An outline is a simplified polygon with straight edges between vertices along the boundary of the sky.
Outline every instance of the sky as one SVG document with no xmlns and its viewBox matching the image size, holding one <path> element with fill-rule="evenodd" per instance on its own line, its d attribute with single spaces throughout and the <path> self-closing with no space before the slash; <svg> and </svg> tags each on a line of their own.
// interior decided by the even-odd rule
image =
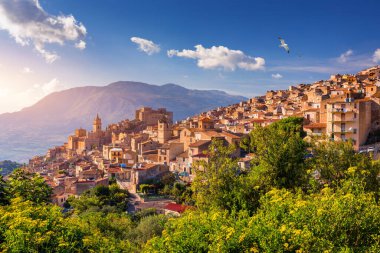
<svg viewBox="0 0 380 253">
<path fill-rule="evenodd" d="M 0 113 L 17 111 L 32 104 L 52 92 L 79 86 L 103 86 L 116 81 L 139 81 L 158 85 L 173 83 L 192 89 L 216 89 L 249 97 L 264 94 L 266 90 L 286 88 L 290 85 L 312 82 L 328 78 L 332 73 L 353 73 L 380 63 L 380 36 L 378 32 L 380 0 L 320 0 L 316 1 L 294 0 L 290 1 L 276 0 L 257 1 L 253 0 L 134 0 L 0 0 Z M 283 38 L 290 49 L 290 54 L 280 44 L 278 37 Z"/>
</svg>

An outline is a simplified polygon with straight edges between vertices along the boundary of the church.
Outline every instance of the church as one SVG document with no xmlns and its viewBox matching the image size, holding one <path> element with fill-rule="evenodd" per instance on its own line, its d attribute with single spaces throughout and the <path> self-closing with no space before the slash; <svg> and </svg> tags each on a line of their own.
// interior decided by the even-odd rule
<svg viewBox="0 0 380 253">
<path fill-rule="evenodd" d="M 111 142 L 111 138 L 112 136 L 110 132 L 102 130 L 102 122 L 98 114 L 97 114 L 95 119 L 93 121 L 93 127 L 92 131 L 87 131 L 81 128 L 80 129 L 76 129 L 74 135 L 69 136 L 68 140 L 67 149 L 77 154 L 81 154 L 86 151 L 89 151 L 95 149 L 101 149 L 103 145 Z"/>
</svg>

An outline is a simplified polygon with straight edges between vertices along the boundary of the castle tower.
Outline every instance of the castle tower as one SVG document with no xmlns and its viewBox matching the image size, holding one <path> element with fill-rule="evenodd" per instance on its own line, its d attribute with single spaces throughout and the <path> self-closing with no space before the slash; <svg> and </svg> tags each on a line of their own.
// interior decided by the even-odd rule
<svg viewBox="0 0 380 253">
<path fill-rule="evenodd" d="M 100 120 L 98 113 L 97 115 L 93 122 L 93 132 L 97 133 L 101 132 L 102 127 L 101 118 Z"/>
<path fill-rule="evenodd" d="M 161 145 L 162 144 L 166 142 L 171 139 L 171 124 L 166 121 L 168 120 L 159 120 L 158 123 L 158 141 Z"/>
</svg>

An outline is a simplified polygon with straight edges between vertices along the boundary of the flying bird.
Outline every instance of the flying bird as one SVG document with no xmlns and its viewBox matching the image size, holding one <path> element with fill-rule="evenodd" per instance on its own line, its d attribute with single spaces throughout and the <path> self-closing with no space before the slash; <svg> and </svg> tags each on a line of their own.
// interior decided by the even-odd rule
<svg viewBox="0 0 380 253">
<path fill-rule="evenodd" d="M 286 51 L 289 55 L 290 51 L 288 44 L 285 43 L 285 40 L 280 37 L 277 38 L 279 39 L 281 44 L 278 46 L 284 48 L 285 52 Z"/>
</svg>

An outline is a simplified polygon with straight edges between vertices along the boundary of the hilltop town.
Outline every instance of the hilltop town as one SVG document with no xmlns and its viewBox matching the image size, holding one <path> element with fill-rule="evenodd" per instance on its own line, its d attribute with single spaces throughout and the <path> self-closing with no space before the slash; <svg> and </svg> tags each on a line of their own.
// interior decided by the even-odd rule
<svg viewBox="0 0 380 253">
<path fill-rule="evenodd" d="M 239 159 L 239 167 L 249 168 L 252 157 L 238 148 L 241 138 L 258 125 L 265 126 L 284 118 L 292 116 L 304 117 L 304 129 L 308 135 L 317 138 L 328 138 L 332 140 L 351 140 L 357 152 L 373 152 L 376 158 L 380 133 L 380 65 L 362 71 L 354 75 L 346 74 L 332 75 L 329 80 L 323 80 L 310 84 L 302 84 L 291 86 L 286 90 L 267 91 L 265 95 L 252 98 L 233 105 L 217 108 L 177 122 L 173 122 L 173 113 L 163 108 L 156 109 L 145 107 L 136 110 L 135 119 L 128 119 L 103 127 L 100 114 L 95 116 L 92 130 L 76 129 L 63 145 L 49 149 L 45 155 L 33 157 L 27 166 L 28 171 L 40 173 L 54 190 L 53 202 L 62 206 L 69 196 L 77 196 L 98 185 L 108 185 L 110 180 L 115 180 L 120 187 L 136 193 L 142 183 L 160 177 L 166 173 L 175 173 L 179 179 L 185 182 L 191 182 L 195 175 L 192 164 L 197 161 L 209 159 L 205 153 L 213 139 L 221 139 L 226 143 L 236 145 L 236 155 Z"/>
</svg>

